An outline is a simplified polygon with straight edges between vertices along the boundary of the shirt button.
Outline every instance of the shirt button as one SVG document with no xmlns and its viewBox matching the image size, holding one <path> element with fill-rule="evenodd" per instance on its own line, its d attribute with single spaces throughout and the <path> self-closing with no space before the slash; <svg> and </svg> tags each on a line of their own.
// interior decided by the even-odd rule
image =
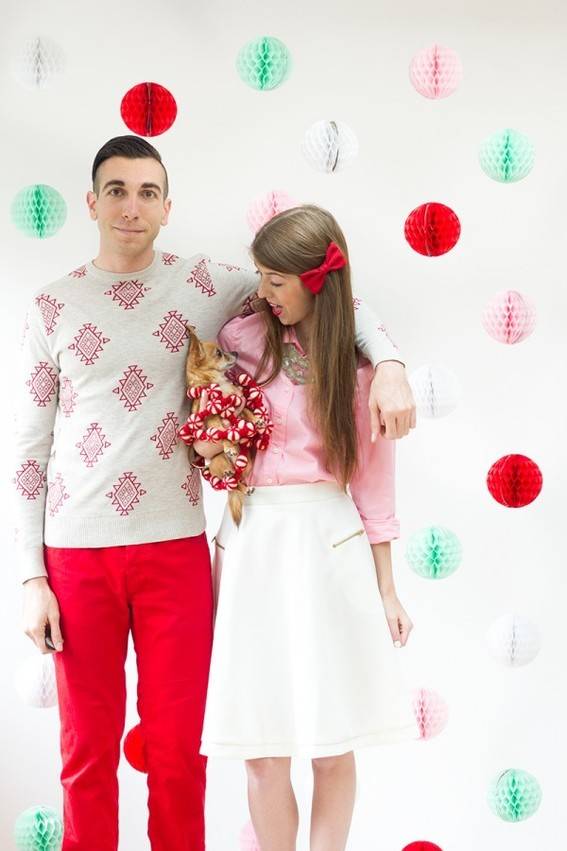
<svg viewBox="0 0 567 851">
<path fill-rule="evenodd" d="M 267 480 L 268 484 L 272 484 L 273 483 L 273 479 L 272 478 L 268 478 Z"/>
<path fill-rule="evenodd" d="M 274 447 L 273 449 L 272 447 L 272 452 L 275 453 L 279 453 L 279 451 L 280 451 L 278 447 Z"/>
</svg>

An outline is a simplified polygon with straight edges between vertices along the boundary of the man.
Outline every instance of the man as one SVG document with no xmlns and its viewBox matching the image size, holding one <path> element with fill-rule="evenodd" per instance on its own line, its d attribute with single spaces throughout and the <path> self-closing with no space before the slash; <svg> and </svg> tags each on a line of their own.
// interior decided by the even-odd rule
<svg viewBox="0 0 567 851">
<path fill-rule="evenodd" d="M 125 135 L 111 140 L 96 154 L 87 201 L 90 217 L 99 224 L 100 242 L 97 258 L 37 292 L 30 308 L 24 342 L 23 373 L 17 415 L 17 464 L 14 480 L 19 512 L 18 545 L 24 590 L 24 629 L 42 653 L 54 652 L 60 709 L 64 827 L 63 851 L 116 851 L 118 842 L 118 789 L 116 776 L 125 711 L 125 663 L 129 630 L 133 636 L 138 668 L 138 706 L 146 748 L 149 796 L 149 835 L 153 851 L 203 851 L 206 760 L 199 751 L 212 637 L 211 575 L 200 480 L 176 432 L 189 413 L 184 374 L 188 322 L 202 339 L 212 338 L 257 289 L 255 273 L 197 255 L 187 260 L 154 249 L 154 241 L 171 214 L 167 174 L 158 152 L 144 139 Z M 382 425 L 386 438 L 403 437 L 415 423 L 415 409 L 399 353 L 367 307 L 357 303 L 357 338 L 377 368 L 370 401 L 375 431 Z"/>
</svg>

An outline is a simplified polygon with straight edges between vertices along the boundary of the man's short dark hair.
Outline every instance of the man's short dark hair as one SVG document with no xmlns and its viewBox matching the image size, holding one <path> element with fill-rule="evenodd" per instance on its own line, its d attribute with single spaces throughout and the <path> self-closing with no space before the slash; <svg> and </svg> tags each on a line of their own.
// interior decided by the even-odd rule
<svg viewBox="0 0 567 851">
<path fill-rule="evenodd" d="M 96 178 L 98 169 L 104 161 L 112 157 L 118 156 L 132 159 L 139 158 L 151 158 L 156 160 L 161 164 L 164 169 L 165 174 L 164 193 L 164 200 L 168 197 L 169 191 L 167 172 L 157 149 L 144 139 L 133 135 L 125 135 L 112 138 L 103 145 L 97 153 L 94 160 L 92 168 L 92 179 L 94 192 L 98 192 L 96 185 Z"/>
</svg>

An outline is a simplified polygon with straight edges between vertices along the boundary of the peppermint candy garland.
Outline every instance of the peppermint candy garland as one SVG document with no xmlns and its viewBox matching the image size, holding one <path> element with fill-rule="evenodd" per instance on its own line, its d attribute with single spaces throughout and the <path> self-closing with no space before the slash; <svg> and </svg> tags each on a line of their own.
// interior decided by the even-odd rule
<svg viewBox="0 0 567 851">
<path fill-rule="evenodd" d="M 263 399 L 262 392 L 254 380 L 245 371 L 232 375 L 232 380 L 242 388 L 242 394 L 223 394 L 219 384 L 213 383 L 207 387 L 201 386 L 188 388 L 187 397 L 194 400 L 199 399 L 205 389 L 208 393 L 208 402 L 204 410 L 190 414 L 186 422 L 178 431 L 179 437 L 188 445 L 192 445 L 195 440 L 214 441 L 228 440 L 234 443 L 238 443 L 241 448 L 255 447 L 259 450 L 265 450 L 268 446 L 273 425 Z M 234 461 L 234 473 L 222 479 L 211 474 L 202 457 L 198 457 L 193 465 L 202 471 L 203 478 L 210 482 L 213 488 L 219 490 L 236 490 L 248 463 L 248 455 L 241 452 Z M 226 428 L 205 427 L 204 422 L 210 415 L 220 415 L 229 422 Z M 244 401 L 246 407 L 260 418 L 260 422 L 254 423 L 246 421 L 236 413 Z"/>
</svg>

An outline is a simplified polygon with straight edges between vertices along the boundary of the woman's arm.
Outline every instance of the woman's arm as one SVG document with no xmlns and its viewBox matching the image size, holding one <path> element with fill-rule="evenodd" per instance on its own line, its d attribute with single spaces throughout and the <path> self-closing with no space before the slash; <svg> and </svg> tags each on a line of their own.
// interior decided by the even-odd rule
<svg viewBox="0 0 567 851">
<path fill-rule="evenodd" d="M 393 642 L 396 647 L 406 646 L 413 624 L 398 598 L 394 582 L 391 555 L 391 545 L 389 541 L 372 544 L 371 546 L 375 564 L 378 584 L 386 618 Z"/>
<path fill-rule="evenodd" d="M 391 551 L 391 541 L 382 541 L 384 542 L 371 544 L 376 570 L 379 589 L 381 597 L 396 596 L 395 586 L 392 568 Z"/>
</svg>

